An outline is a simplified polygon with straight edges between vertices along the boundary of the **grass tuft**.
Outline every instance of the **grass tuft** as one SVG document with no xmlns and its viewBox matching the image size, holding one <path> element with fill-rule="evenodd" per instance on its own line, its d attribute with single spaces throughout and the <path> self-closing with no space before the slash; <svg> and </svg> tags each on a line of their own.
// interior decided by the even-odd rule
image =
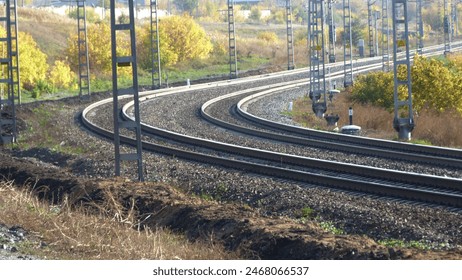
<svg viewBox="0 0 462 280">
<path fill-rule="evenodd" d="M 18 224 L 33 235 L 25 241 L 17 245 L 19 252 L 36 256 L 43 259 L 87 259 L 91 260 L 106 259 L 122 259 L 126 260 L 153 259 L 227 259 L 231 258 L 220 246 L 213 243 L 189 243 L 184 236 L 173 233 L 166 229 L 161 228 L 153 229 L 140 227 L 140 222 L 136 216 L 133 206 L 126 211 L 118 204 L 109 190 L 104 193 L 109 198 L 107 204 L 96 212 L 89 213 L 87 208 L 71 206 L 66 198 L 60 205 L 52 205 L 38 199 L 29 185 L 20 190 L 14 186 L 13 182 L 0 182 L 0 223 L 10 226 Z"/>
</svg>

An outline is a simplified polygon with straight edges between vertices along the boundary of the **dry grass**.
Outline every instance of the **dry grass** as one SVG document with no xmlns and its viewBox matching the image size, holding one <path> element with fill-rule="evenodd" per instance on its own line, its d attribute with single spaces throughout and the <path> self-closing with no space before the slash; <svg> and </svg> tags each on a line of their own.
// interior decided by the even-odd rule
<svg viewBox="0 0 462 280">
<path fill-rule="evenodd" d="M 40 9 L 20 7 L 18 10 L 18 16 L 21 21 L 30 21 L 38 23 L 43 23 L 47 22 L 54 23 L 57 25 L 66 24 L 70 24 L 77 25 L 76 20 L 70 18 L 66 16 L 62 16 L 51 12 L 46 10 Z"/>
<path fill-rule="evenodd" d="M 287 43 L 283 37 L 283 39 L 279 38 L 278 42 L 268 42 L 264 40 L 256 38 L 249 39 L 242 39 L 238 41 L 238 45 L 237 49 L 238 53 L 238 58 L 243 57 L 249 58 L 253 56 L 267 58 L 269 65 L 281 66 L 282 70 L 286 70 L 287 66 Z M 294 60 L 297 68 L 306 67 L 308 54 L 307 56 L 306 48 L 299 46 L 294 46 Z"/>
<path fill-rule="evenodd" d="M 253 56 L 258 57 L 262 57 L 269 58 L 273 64 L 277 64 L 281 61 L 277 61 L 282 57 L 282 52 L 288 52 L 284 47 L 283 42 L 279 41 L 275 42 L 269 42 L 256 38 L 249 39 L 240 39 L 239 44 L 237 51 L 238 53 L 238 57 L 244 57 L 249 58 Z"/>
<path fill-rule="evenodd" d="M 415 119 L 416 123 L 416 127 L 413 132 L 413 137 L 420 139 L 424 139 L 436 145 L 451 147 L 462 148 L 462 117 L 459 113 L 453 112 L 446 112 L 442 114 L 438 114 L 430 111 L 422 111 Z"/>
<path fill-rule="evenodd" d="M 91 260 L 104 259 L 210 259 L 228 259 L 233 258 L 218 245 L 209 244 L 191 243 L 182 236 L 174 234 L 164 229 L 140 229 L 133 211 L 123 212 L 117 203 L 111 203 L 112 210 L 100 211 L 98 215 L 88 213 L 83 209 L 73 209 L 66 201 L 59 205 L 51 205 L 39 200 L 30 188 L 24 188 L 20 190 L 11 182 L 0 182 L 0 222 L 9 226 L 18 225 L 34 235 L 33 242 L 29 241 L 18 245 L 21 253 L 31 254 L 46 259 L 87 259 Z M 45 247 L 41 246 L 42 242 L 47 243 Z"/>
<path fill-rule="evenodd" d="M 19 27 L 19 31 L 29 33 L 34 39 L 40 48 L 47 56 L 48 64 L 52 65 L 56 59 L 64 59 L 65 55 L 64 51 L 67 47 L 68 43 L 68 38 L 71 33 L 77 33 L 77 21 L 66 17 L 43 10 L 27 8 L 21 8 L 17 10 L 20 23 Z"/>
<path fill-rule="evenodd" d="M 381 108 L 370 105 L 354 104 L 350 101 L 346 93 L 344 92 L 334 99 L 334 102 L 329 104 L 327 113 L 339 114 L 340 118 L 338 123 L 338 127 L 349 124 L 348 110 L 350 106 L 354 109 L 353 124 L 361 126 L 363 136 L 392 140 L 396 140 L 397 136 L 397 132 L 393 129 L 393 114 Z M 419 113 L 415 118 L 416 126 L 412 133 L 413 141 L 420 143 L 425 143 L 440 146 L 458 148 L 462 148 L 462 116 L 454 112 L 447 112 L 439 114 L 427 110 Z M 331 130 L 323 119 L 316 118 L 311 108 L 311 100 L 307 97 L 295 101 L 292 115 L 294 120 L 305 126 L 318 129 Z"/>
</svg>

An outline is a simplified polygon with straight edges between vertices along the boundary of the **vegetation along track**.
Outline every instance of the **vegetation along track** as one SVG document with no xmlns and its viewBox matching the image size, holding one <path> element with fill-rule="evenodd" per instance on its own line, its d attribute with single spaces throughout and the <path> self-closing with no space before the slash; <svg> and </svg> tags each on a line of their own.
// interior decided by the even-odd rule
<svg viewBox="0 0 462 280">
<path fill-rule="evenodd" d="M 335 162 L 276 152 L 267 151 L 260 149 L 222 143 L 221 142 L 185 136 L 184 127 L 193 127 L 192 122 L 195 119 L 186 117 L 188 121 L 184 123 L 180 133 L 175 133 L 166 129 L 156 128 L 143 124 L 143 129 L 150 133 L 192 145 L 220 151 L 220 156 L 204 150 L 196 153 L 196 146 L 188 149 L 145 142 L 144 148 L 150 150 L 198 161 L 206 162 L 253 172 L 295 180 L 317 185 L 321 185 L 376 193 L 458 207 L 462 207 L 462 197 L 460 188 L 462 182 L 460 179 L 404 172 L 399 172 L 377 168 Z M 204 98 L 209 94 L 223 88 L 222 85 L 228 85 L 227 89 L 239 91 L 239 87 L 246 86 L 251 80 L 246 79 L 229 82 L 203 85 L 191 88 L 183 88 L 176 90 L 164 90 L 152 95 L 152 93 L 145 93 L 142 102 L 145 104 L 171 97 L 173 92 L 192 91 L 181 95 L 192 97 L 196 100 Z M 300 70 L 299 73 L 290 73 L 286 72 L 279 75 L 271 75 L 253 79 L 253 90 L 245 90 L 244 93 L 251 94 L 272 87 L 282 87 L 277 83 L 283 80 L 290 80 L 292 76 L 303 74 Z M 111 103 L 107 100 L 92 105 L 83 112 L 84 122 L 94 130 L 108 137 L 113 137 L 109 129 L 97 128 L 86 117 L 89 112 L 100 105 Z M 173 101 L 173 105 L 183 110 L 197 111 L 196 103 L 185 109 Z M 135 143 L 127 137 L 123 137 L 123 141 L 127 143 Z M 171 112 L 173 116 L 181 116 L 182 112 Z M 452 160 L 453 164 L 458 165 L 457 160 Z M 197 98 L 205 91 L 204 97 Z M 174 95 L 173 100 L 178 100 L 178 96 Z M 276 82 L 277 84 L 270 86 L 270 82 Z M 286 82 L 285 87 L 291 87 Z M 239 154 L 239 159 L 233 159 Z M 374 154 L 371 150 L 369 147 L 369 153 Z M 299 83 L 306 83 L 306 81 L 299 81 Z M 215 90 L 206 90 L 211 87 Z M 228 153 L 225 157 L 222 152 Z M 124 110 L 128 109 L 129 103 Z M 254 158 L 258 158 L 257 163 Z M 171 126 L 167 123 L 167 127 Z"/>
</svg>

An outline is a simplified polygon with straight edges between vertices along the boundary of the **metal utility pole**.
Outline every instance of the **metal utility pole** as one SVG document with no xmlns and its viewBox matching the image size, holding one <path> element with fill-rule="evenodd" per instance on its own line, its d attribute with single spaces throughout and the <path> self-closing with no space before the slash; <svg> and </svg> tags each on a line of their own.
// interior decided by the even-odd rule
<svg viewBox="0 0 462 280">
<path fill-rule="evenodd" d="M 393 43 L 394 91 L 394 117 L 393 126 L 398 133 L 399 139 L 407 140 L 411 140 L 411 133 L 415 125 L 413 117 L 412 98 L 411 75 L 411 70 L 409 49 L 408 14 L 408 0 L 392 0 L 393 26 Z M 403 90 L 407 93 L 404 99 L 401 99 L 398 92 Z M 405 56 L 399 60 L 397 58 L 397 54 L 399 51 L 404 52 Z M 398 69 L 401 69 L 401 74 L 398 76 Z M 403 75 L 403 69 L 406 70 Z"/>
<path fill-rule="evenodd" d="M 6 37 L 0 37 L 0 47 L 4 50 L 1 52 L 0 65 L 2 72 L 0 79 L 0 145 L 8 144 L 16 142 L 17 133 L 16 118 L 16 100 L 19 105 L 21 100 L 20 95 L 19 66 L 18 35 L 18 26 L 17 17 L 16 0 L 6 0 L 5 5 L 5 16 L 0 17 L 0 21 L 6 30 Z"/>
<path fill-rule="evenodd" d="M 228 22 L 229 44 L 229 55 L 230 73 L 230 77 L 231 79 L 236 78 L 238 77 L 237 60 L 237 53 L 236 44 L 235 29 L 234 8 L 234 0 L 228 0 Z"/>
<path fill-rule="evenodd" d="M 328 29 L 329 35 L 328 43 L 329 48 L 328 53 L 329 63 L 334 63 L 336 60 L 335 48 L 336 36 L 336 30 L 334 18 L 334 9 L 333 4 L 337 1 L 335 0 L 328 0 L 327 5 L 328 3 L 328 14 L 327 19 L 328 25 L 329 31 Z"/>
<path fill-rule="evenodd" d="M 343 38 L 344 65 L 344 88 L 351 86 L 353 83 L 353 73 L 352 52 L 352 48 L 353 44 L 352 40 L 351 19 L 351 13 L 350 0 L 343 0 L 343 23 L 344 27 Z"/>
<path fill-rule="evenodd" d="M 424 31 L 423 27 L 422 10 L 422 0 L 416 0 L 416 52 L 419 56 L 423 54 L 423 46 L 424 48 L 423 41 Z"/>
<path fill-rule="evenodd" d="M 13 88 L 13 96 L 15 96 L 19 104 L 21 104 L 21 91 L 20 82 L 19 57 L 18 40 L 19 36 L 18 31 L 18 25 L 17 4 L 17 0 L 10 0 L 5 3 L 7 8 L 9 6 L 10 14 L 10 21 L 11 43 L 11 52 L 12 60 L 11 73 Z"/>
<path fill-rule="evenodd" d="M 461 0 L 453 0 L 452 3 L 451 7 L 452 13 L 451 11 L 452 21 L 452 25 L 453 37 L 457 36 L 458 34 L 458 17 L 457 6 L 458 2 L 456 2 Z"/>
<path fill-rule="evenodd" d="M 77 11 L 78 33 L 78 52 L 79 74 L 79 98 L 90 98 L 90 80 L 89 61 L 87 41 L 87 34 L 86 13 L 86 9 L 85 0 L 77 0 Z"/>
<path fill-rule="evenodd" d="M 150 20 L 150 31 L 151 51 L 151 55 L 152 67 L 151 71 L 152 77 L 152 89 L 159 88 L 161 87 L 161 63 L 160 50 L 159 31 L 158 8 L 157 4 L 157 0 L 151 0 L 150 5 L 150 13 L 151 11 Z"/>
<path fill-rule="evenodd" d="M 292 23 L 292 16 L 293 18 L 291 0 L 286 0 L 286 13 L 287 33 L 287 42 L 288 62 L 288 70 L 292 70 L 295 69 L 294 56 L 293 32 Z"/>
<path fill-rule="evenodd" d="M 384 72 L 386 72 L 390 71 L 390 57 L 389 52 L 390 54 L 389 37 L 389 10 L 388 12 L 389 1 L 387 0 L 382 0 L 382 39 L 381 37 L 382 45 L 382 68 Z"/>
<path fill-rule="evenodd" d="M 134 8 L 133 0 L 128 0 L 129 10 L 129 23 L 116 23 L 115 8 L 115 0 L 110 0 L 111 24 L 111 42 L 112 64 L 113 96 L 113 109 L 114 131 L 115 159 L 115 175 L 120 177 L 121 167 L 121 161 L 136 161 L 138 168 L 138 179 L 143 182 L 142 155 L 141 130 L 139 108 L 139 94 L 137 69 L 135 31 Z M 127 128 L 134 130 L 136 137 L 136 153 L 129 153 L 121 154 L 120 149 L 120 129 Z M 123 95 L 129 95 L 133 96 L 134 104 L 134 113 L 135 121 L 122 121 L 119 116 L 120 110 L 118 98 Z M 121 89 L 118 86 L 118 69 L 121 67 L 131 67 L 132 76 L 132 87 Z M 130 44 L 130 54 L 127 56 L 118 56 L 117 51 L 118 35 L 127 35 L 129 32 Z"/>
<path fill-rule="evenodd" d="M 451 0 L 444 0 L 444 15 L 443 20 L 444 40 L 444 54 L 448 54 L 451 50 L 451 46 L 452 28 L 451 22 L 450 9 L 449 7 L 450 3 L 447 3 Z"/>
<path fill-rule="evenodd" d="M 313 0 L 308 2 L 308 21 L 309 27 L 308 38 L 310 49 L 309 48 L 310 58 L 310 89 L 309 96 L 312 101 L 312 108 L 317 117 L 322 117 L 327 109 L 326 91 L 325 68 L 325 58 L 324 35 L 324 23 L 323 0 Z"/>
<path fill-rule="evenodd" d="M 372 5 L 375 4 L 376 0 L 368 0 L 367 4 L 368 6 L 368 31 L 369 43 L 370 57 L 375 57 L 374 39 L 373 18 L 375 17 L 375 13 L 373 13 L 372 9 Z"/>
<path fill-rule="evenodd" d="M 375 33 L 375 40 L 374 38 L 375 46 L 375 53 L 378 57 L 379 53 L 379 47 L 378 30 L 378 21 L 380 17 L 380 12 L 378 11 L 374 11 L 376 12 L 373 12 L 374 17 Z"/>
</svg>

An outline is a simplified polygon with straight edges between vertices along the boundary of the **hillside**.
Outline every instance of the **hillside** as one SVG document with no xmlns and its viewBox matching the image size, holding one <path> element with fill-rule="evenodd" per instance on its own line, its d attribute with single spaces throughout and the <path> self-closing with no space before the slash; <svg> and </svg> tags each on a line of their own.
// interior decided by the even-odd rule
<svg viewBox="0 0 462 280">
<path fill-rule="evenodd" d="M 53 14 L 48 11 L 28 8 L 19 8 L 18 13 L 19 23 L 18 27 L 19 31 L 29 33 L 37 43 L 39 47 L 48 57 L 48 64 L 52 64 L 56 59 L 63 58 L 64 54 L 64 50 L 67 46 L 68 42 L 67 38 L 71 32 L 77 32 L 77 22 L 69 18 L 57 14 Z"/>
</svg>

